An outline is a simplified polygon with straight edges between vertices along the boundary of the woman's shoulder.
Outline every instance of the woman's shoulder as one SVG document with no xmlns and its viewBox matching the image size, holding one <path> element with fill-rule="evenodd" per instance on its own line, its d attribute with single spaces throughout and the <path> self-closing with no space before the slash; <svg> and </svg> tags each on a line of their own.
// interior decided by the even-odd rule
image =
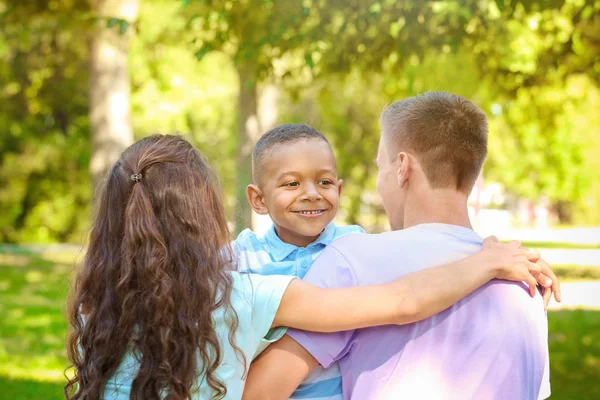
<svg viewBox="0 0 600 400">
<path fill-rule="evenodd" d="M 233 291 L 239 293 L 247 293 L 252 286 L 252 281 L 251 274 L 247 273 L 242 273 L 235 271 L 231 271 L 230 273 L 233 279 Z"/>
<path fill-rule="evenodd" d="M 295 278 L 294 276 L 276 275 L 262 275 L 251 273 L 242 273 L 234 271 L 231 273 L 233 277 L 233 284 L 232 303 L 238 300 L 242 300 L 253 303 L 262 298 L 268 298 L 274 295 L 280 297 L 286 289 L 291 280 Z"/>
</svg>

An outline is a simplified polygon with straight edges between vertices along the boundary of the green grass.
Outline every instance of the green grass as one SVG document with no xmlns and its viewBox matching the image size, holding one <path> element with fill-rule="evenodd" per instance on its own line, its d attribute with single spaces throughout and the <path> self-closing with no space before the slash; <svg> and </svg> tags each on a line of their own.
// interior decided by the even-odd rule
<svg viewBox="0 0 600 400">
<path fill-rule="evenodd" d="M 17 379 L 11 379 L 4 376 L 0 376 L 0 388 L 3 399 L 28 400 L 57 400 L 61 399 L 64 400 L 63 389 L 63 384 L 61 381 L 49 382 L 35 380 Z"/>
<path fill-rule="evenodd" d="M 11 246 L 0 246 L 0 397 L 13 400 L 55 400 L 62 399 L 62 388 L 64 384 L 63 371 L 67 364 L 64 344 L 67 328 L 64 313 L 64 304 L 69 288 L 68 280 L 71 275 L 77 255 L 67 251 L 45 252 Z M 552 400 L 590 399 L 600 399 L 600 386 L 595 383 L 600 373 L 600 310 L 549 311 L 549 340 L 551 363 Z M 578 267 L 565 267 L 572 274 Z"/>
<path fill-rule="evenodd" d="M 600 310 L 562 310 L 548 313 L 549 329 L 549 342 L 551 369 L 550 375 L 552 391 L 551 400 L 569 400 L 600 399 L 600 385 L 597 384 L 597 380 L 600 375 Z"/>
<path fill-rule="evenodd" d="M 64 308 L 69 288 L 68 278 L 73 270 L 74 255 L 72 253 L 34 254 L 28 252 L 12 253 L 2 252 L 0 259 L 0 397 L 8 399 L 62 399 L 63 372 L 66 366 L 65 338 L 67 330 Z"/>
<path fill-rule="evenodd" d="M 524 241 L 520 243 L 525 247 L 533 249 L 600 249 L 600 243 L 591 244 L 579 243 L 557 242 L 548 242 L 528 241 Z"/>
<path fill-rule="evenodd" d="M 563 265 L 553 265 L 552 267 L 555 273 L 559 278 L 563 282 L 571 281 L 592 280 L 600 280 L 600 267 L 596 266 Z"/>
</svg>

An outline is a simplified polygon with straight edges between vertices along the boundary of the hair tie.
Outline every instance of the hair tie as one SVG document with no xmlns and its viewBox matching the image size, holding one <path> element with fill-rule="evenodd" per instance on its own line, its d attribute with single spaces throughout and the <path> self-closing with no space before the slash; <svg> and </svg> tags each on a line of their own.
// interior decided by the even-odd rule
<svg viewBox="0 0 600 400">
<path fill-rule="evenodd" d="M 141 180 L 142 176 L 142 174 L 140 173 L 135 174 L 135 173 L 130 176 L 131 180 L 133 180 L 135 182 L 139 182 Z"/>
</svg>

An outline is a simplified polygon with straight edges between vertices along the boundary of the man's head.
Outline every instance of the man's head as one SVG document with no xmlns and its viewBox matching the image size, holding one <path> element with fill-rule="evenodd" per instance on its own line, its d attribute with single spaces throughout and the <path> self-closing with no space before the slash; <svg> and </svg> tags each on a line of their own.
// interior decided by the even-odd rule
<svg viewBox="0 0 600 400">
<path fill-rule="evenodd" d="M 412 184 L 413 189 L 422 188 L 433 191 L 440 190 L 452 190 L 467 197 L 475 183 L 487 154 L 487 144 L 488 126 L 485 114 L 471 102 L 459 96 L 441 92 L 430 92 L 395 102 L 383 111 L 380 118 L 381 136 L 377 161 L 379 169 L 377 187 L 393 229 L 403 228 L 404 208 Z"/>
<path fill-rule="evenodd" d="M 328 141 L 320 132 L 306 125 L 300 124 L 282 124 L 264 134 L 257 143 L 253 151 L 252 168 L 253 184 L 247 187 L 247 199 L 257 214 L 269 214 L 274 223 L 277 234 L 285 242 L 301 246 L 305 246 L 316 239 L 323 230 L 333 219 L 337 212 L 342 181 L 338 180 L 335 159 Z"/>
</svg>

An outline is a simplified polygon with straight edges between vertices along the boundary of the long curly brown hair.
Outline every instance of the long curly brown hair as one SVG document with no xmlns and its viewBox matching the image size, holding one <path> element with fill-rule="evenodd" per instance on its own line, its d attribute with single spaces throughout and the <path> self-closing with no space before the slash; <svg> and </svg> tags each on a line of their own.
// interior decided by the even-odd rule
<svg viewBox="0 0 600 400">
<path fill-rule="evenodd" d="M 101 193 L 84 263 L 77 275 L 70 295 L 68 308 L 71 331 L 67 343 L 68 354 L 74 374 L 65 387 L 66 399 L 100 399 L 107 380 L 114 374 L 127 351 L 133 351 L 139 362 L 139 370 L 132 383 L 131 399 L 159 399 L 161 393 L 169 399 L 190 399 L 199 378 L 203 378 L 213 391 L 215 398 L 222 398 L 227 392 L 226 386 L 216 378 L 215 371 L 221 361 L 222 355 L 212 318 L 213 312 L 223 306 L 230 330 L 229 343 L 239 352 L 232 338 L 238 324 L 238 318 L 230 303 L 232 284 L 230 256 L 222 249 L 228 249 L 229 237 L 218 179 L 199 152 L 181 137 L 169 135 L 154 135 L 141 140 L 128 148 L 109 173 Z"/>
</svg>

